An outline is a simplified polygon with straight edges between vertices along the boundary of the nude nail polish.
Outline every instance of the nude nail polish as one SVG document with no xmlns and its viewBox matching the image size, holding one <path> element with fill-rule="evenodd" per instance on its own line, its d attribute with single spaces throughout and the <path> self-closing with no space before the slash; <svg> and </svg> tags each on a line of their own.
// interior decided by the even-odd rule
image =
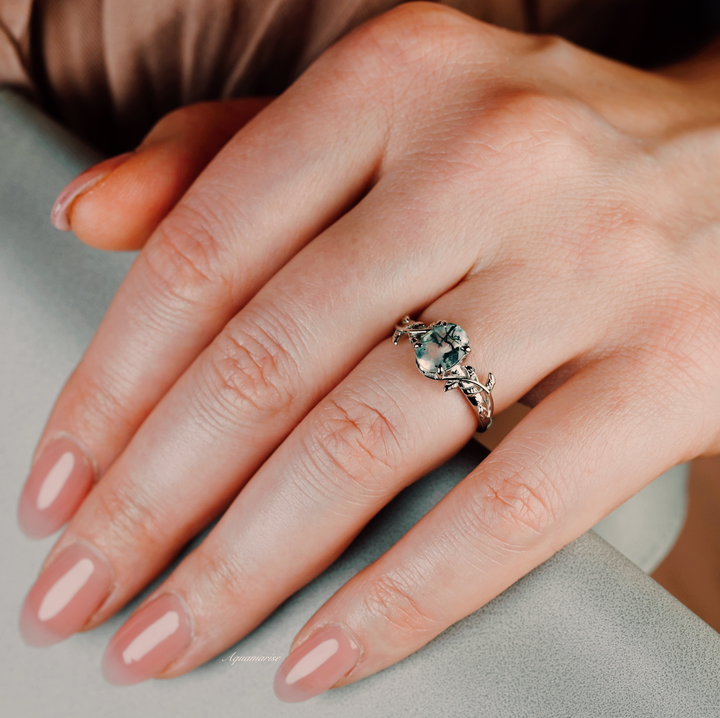
<svg viewBox="0 0 720 718">
<path fill-rule="evenodd" d="M 116 685 L 128 685 L 137 683 L 159 675 L 171 663 L 182 654 L 191 641 L 193 632 L 191 614 L 184 600 L 177 594 L 168 592 L 160 595 L 131 616 L 112 638 L 105 652 L 102 663 L 102 672 L 107 681 Z"/>
<path fill-rule="evenodd" d="M 277 697 L 284 702 L 300 702 L 324 692 L 330 688 L 341 678 L 346 675 L 356 666 L 361 654 L 361 647 L 348 631 L 337 624 L 331 624 L 319 630 L 292 652 L 281 665 L 276 674 L 274 682 L 274 689 Z"/>
<path fill-rule="evenodd" d="M 84 626 L 108 596 L 113 582 L 112 569 L 100 552 L 83 543 L 78 543 L 65 548 L 41 574 L 30 590 L 21 609 L 20 620 L 20 632 L 23 639 L 28 645 L 40 647 L 52 645 L 74 634 Z"/>
<path fill-rule="evenodd" d="M 71 229 L 70 216 L 73 203 L 83 194 L 99 183 L 106 176 L 129 158 L 134 152 L 126 152 L 98 163 L 79 175 L 66 186 L 59 195 L 54 204 L 51 213 L 51 221 L 54 227 L 60 230 L 66 231 Z"/>
<path fill-rule="evenodd" d="M 62 437 L 47 445 L 33 466 L 27 479 L 19 500 L 17 516 L 20 527 L 26 535 L 32 538 L 44 538 L 61 528 L 73 515 L 93 485 L 95 476 L 93 464 L 76 442 Z"/>
</svg>

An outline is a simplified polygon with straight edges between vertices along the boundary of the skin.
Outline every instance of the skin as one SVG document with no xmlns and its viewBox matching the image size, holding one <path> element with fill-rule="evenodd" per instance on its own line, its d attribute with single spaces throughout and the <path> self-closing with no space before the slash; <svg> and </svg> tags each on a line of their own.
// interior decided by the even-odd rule
<svg viewBox="0 0 720 718">
<path fill-rule="evenodd" d="M 110 560 L 116 587 L 84 629 L 103 623 L 158 575 L 190 537 L 219 515 L 217 526 L 144 603 L 169 589 L 183 596 L 194 616 L 195 639 L 160 677 L 183 675 L 235 643 L 338 557 L 369 519 L 397 492 L 460 450 L 477 426 L 464 397 L 420 376 L 405 338 L 396 348 L 388 337 L 405 313 L 424 322 L 450 319 L 468 331 L 481 380 L 495 373 L 495 414 L 520 401 L 531 409 L 484 461 L 392 548 L 334 594 L 297 634 L 293 648 L 327 622 L 345 625 L 363 646 L 360 664 L 336 685 L 351 683 L 398 662 L 486 603 L 674 464 L 720 453 L 720 208 L 720 93 L 709 91 L 711 61 L 650 74 L 593 55 L 556 38 L 526 36 L 495 28 L 434 4 L 408 3 L 367 23 L 330 48 L 292 87 L 253 116 L 243 102 L 214 103 L 178 111 L 159 123 L 150 142 L 72 207 L 72 228 L 87 244 L 112 249 L 143 247 L 83 359 L 57 401 L 39 446 L 59 431 L 71 433 L 90 449 L 102 473 L 47 558 L 80 539 L 94 545 Z M 194 156 L 195 183 L 161 167 L 184 152 Z M 228 142 L 212 151 L 202 143 L 220 116 Z M 116 226 L 115 198 L 126 197 L 135 219 Z"/>
</svg>

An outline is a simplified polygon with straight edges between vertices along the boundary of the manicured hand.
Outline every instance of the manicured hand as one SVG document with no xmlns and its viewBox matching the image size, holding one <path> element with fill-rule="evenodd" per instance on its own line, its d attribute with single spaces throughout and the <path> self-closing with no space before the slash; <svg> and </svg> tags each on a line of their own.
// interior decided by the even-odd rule
<svg viewBox="0 0 720 718">
<path fill-rule="evenodd" d="M 103 623 L 158 575 L 189 539 L 216 517 L 219 523 L 117 631 L 104 657 L 104 675 L 115 684 L 182 675 L 233 645 L 337 558 L 372 516 L 399 491 L 460 450 L 478 426 L 463 394 L 420 375 L 407 337 L 394 347 L 391 332 L 401 317 L 457 323 L 468 333 L 473 351 L 468 359 L 484 383 L 491 370 L 496 414 L 519 400 L 533 408 L 489 456 L 390 550 L 347 582 L 300 630 L 275 681 L 281 699 L 295 702 L 375 673 L 410 655 L 455 622 L 478 609 L 674 464 L 720 452 L 720 208 L 720 104 L 696 77 L 641 72 L 587 53 L 559 39 L 524 36 L 489 26 L 434 4 L 408 3 L 363 25 L 323 54 L 287 91 L 262 109 L 222 103 L 181 111 L 164 128 L 164 145 L 150 142 L 54 214 L 90 243 L 111 248 L 144 246 L 50 416 L 19 509 L 28 534 L 46 536 L 71 518 L 22 608 L 22 632 L 30 644 L 45 645 Z M 204 116 L 197 126 L 183 123 L 194 111 Z M 215 122 L 223 126 L 222 140 L 212 141 Z"/>
</svg>

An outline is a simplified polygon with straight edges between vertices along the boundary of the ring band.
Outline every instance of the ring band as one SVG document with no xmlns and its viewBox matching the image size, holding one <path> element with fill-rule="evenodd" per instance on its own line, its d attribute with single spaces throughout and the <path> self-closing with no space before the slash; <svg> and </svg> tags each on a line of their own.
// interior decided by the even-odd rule
<svg viewBox="0 0 720 718">
<path fill-rule="evenodd" d="M 416 353 L 416 364 L 419 371 L 428 378 L 446 381 L 444 391 L 456 388 L 460 389 L 467 399 L 477 415 L 480 433 L 491 427 L 494 405 L 491 393 L 495 383 L 494 375 L 489 372 L 486 385 L 480 382 L 477 373 L 473 367 L 460 364 L 471 350 L 467 333 L 458 325 L 444 321 L 437 321 L 429 326 L 405 316 L 402 321 L 396 325 L 393 337 L 393 344 L 397 345 L 400 338 L 406 333 Z"/>
</svg>

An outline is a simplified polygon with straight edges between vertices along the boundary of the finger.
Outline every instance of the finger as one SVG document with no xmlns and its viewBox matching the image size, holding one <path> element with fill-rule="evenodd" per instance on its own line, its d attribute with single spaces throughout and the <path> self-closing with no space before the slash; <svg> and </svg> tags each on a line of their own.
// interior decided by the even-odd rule
<svg viewBox="0 0 720 718">
<path fill-rule="evenodd" d="M 346 209 L 366 187 L 376 169 L 384 142 L 382 99 L 362 113 L 347 102 L 348 84 L 325 67 L 333 62 L 333 51 L 231 139 L 160 225 L 128 273 L 87 352 L 60 395 L 42 435 L 36 455 L 37 460 L 21 497 L 18 520 L 28 536 L 45 536 L 58 529 L 74 512 L 96 476 L 103 473 L 172 384 L 226 323 L 288 259 Z M 49 475 L 45 453 L 60 453 L 50 445 L 60 440 L 70 442 L 85 460 L 65 464 L 55 501 L 41 511 L 35 501 Z"/>
<path fill-rule="evenodd" d="M 307 412 L 392 328 L 387 318 L 403 311 L 407 300 L 424 303 L 458 281 L 474 260 L 474 247 L 469 243 L 454 250 L 454 263 L 441 262 L 446 246 L 436 242 L 409 258 L 402 241 L 386 246 L 385 233 L 394 229 L 388 222 L 379 232 L 376 219 L 397 205 L 397 197 L 380 185 L 357 206 L 289 262 L 229 324 L 181 378 L 140 427 L 129 445 L 84 502 L 44 563 L 50 567 L 37 582 L 46 588 L 57 556 L 80 540 L 93 545 L 105 556 L 116 578 L 112 593 L 95 614 L 91 625 L 97 625 L 115 612 L 163 569 L 183 544 L 223 510 L 249 478 Z M 419 275 L 431 277 L 425 284 L 412 280 Z M 322 324 L 307 318 L 322 317 Z"/>
<path fill-rule="evenodd" d="M 135 151 L 113 158 L 85 171 L 65 188 L 54 205 L 51 218 L 57 229 L 71 230 L 89 246 L 107 250 L 134 250 L 142 247 L 155 229 L 201 172 L 232 136 L 270 102 L 272 98 L 242 98 L 232 100 L 197 103 L 171 112 L 158 122 Z"/>
<path fill-rule="evenodd" d="M 185 559 L 166 582 L 155 591 L 112 641 L 105 660 L 107 678 L 113 682 L 128 683 L 160 674 L 177 675 L 191 669 L 228 647 L 260 623 L 274 608 L 333 561 L 372 516 L 402 488 L 457 451 L 474 432 L 478 420 L 458 391 L 443 395 L 439 385 L 419 376 L 407 351 L 404 355 L 388 339 L 375 348 L 348 377 L 323 399 L 262 466 L 196 551 Z M 502 321 L 494 322 L 485 340 L 494 349 L 486 354 L 484 347 L 475 347 L 474 358 L 505 365 L 509 376 L 522 377 L 523 385 L 504 384 L 496 400 L 499 411 L 520 396 L 554 366 L 565 361 L 582 341 L 583 327 L 579 322 L 546 322 L 556 338 L 552 345 L 532 353 L 517 353 Z M 122 655 L 157 610 L 152 600 L 167 593 L 180 596 L 190 618 L 183 624 L 195 626 L 195 639 L 172 645 L 172 652 L 162 651 L 135 665 L 124 665 Z M 462 290 L 462 310 L 454 313 L 473 325 L 471 317 L 480 316 L 479 307 L 497 318 L 504 306 L 476 281 Z M 524 316 L 527 326 L 515 327 L 521 334 L 544 308 L 531 291 L 526 304 L 535 303 L 531 312 L 512 307 L 513 316 Z M 341 333 L 336 342 L 346 351 L 351 351 L 350 342 L 361 340 L 362 334 L 354 331 L 346 339 Z M 139 571 L 136 563 L 120 569 L 130 583 Z M 104 616 L 112 605 L 113 597 L 98 612 L 90 625 Z M 181 447 L 186 439 L 178 437 L 172 444 Z M 388 310 L 389 302 L 379 296 L 381 306 Z M 218 446 L 209 451 L 213 456 L 223 448 Z M 261 435 L 250 437 L 254 443 L 262 441 Z M 76 518 L 86 515 L 84 505 Z M 328 287 L 334 297 L 335 285 Z"/>
<path fill-rule="evenodd" d="M 413 653 L 455 622 L 472 613 L 582 533 L 658 475 L 683 459 L 693 440 L 687 431 L 662 431 L 658 427 L 678 427 L 677 404 L 671 401 L 681 390 L 670 391 L 662 405 L 655 400 L 658 383 L 666 387 L 678 378 L 654 359 L 639 352 L 631 358 L 614 356 L 585 367 L 535 407 L 485 460 L 387 552 L 350 580 L 310 619 L 293 642 L 291 653 L 276 673 L 275 692 L 284 701 L 298 701 L 376 673 Z"/>
</svg>

